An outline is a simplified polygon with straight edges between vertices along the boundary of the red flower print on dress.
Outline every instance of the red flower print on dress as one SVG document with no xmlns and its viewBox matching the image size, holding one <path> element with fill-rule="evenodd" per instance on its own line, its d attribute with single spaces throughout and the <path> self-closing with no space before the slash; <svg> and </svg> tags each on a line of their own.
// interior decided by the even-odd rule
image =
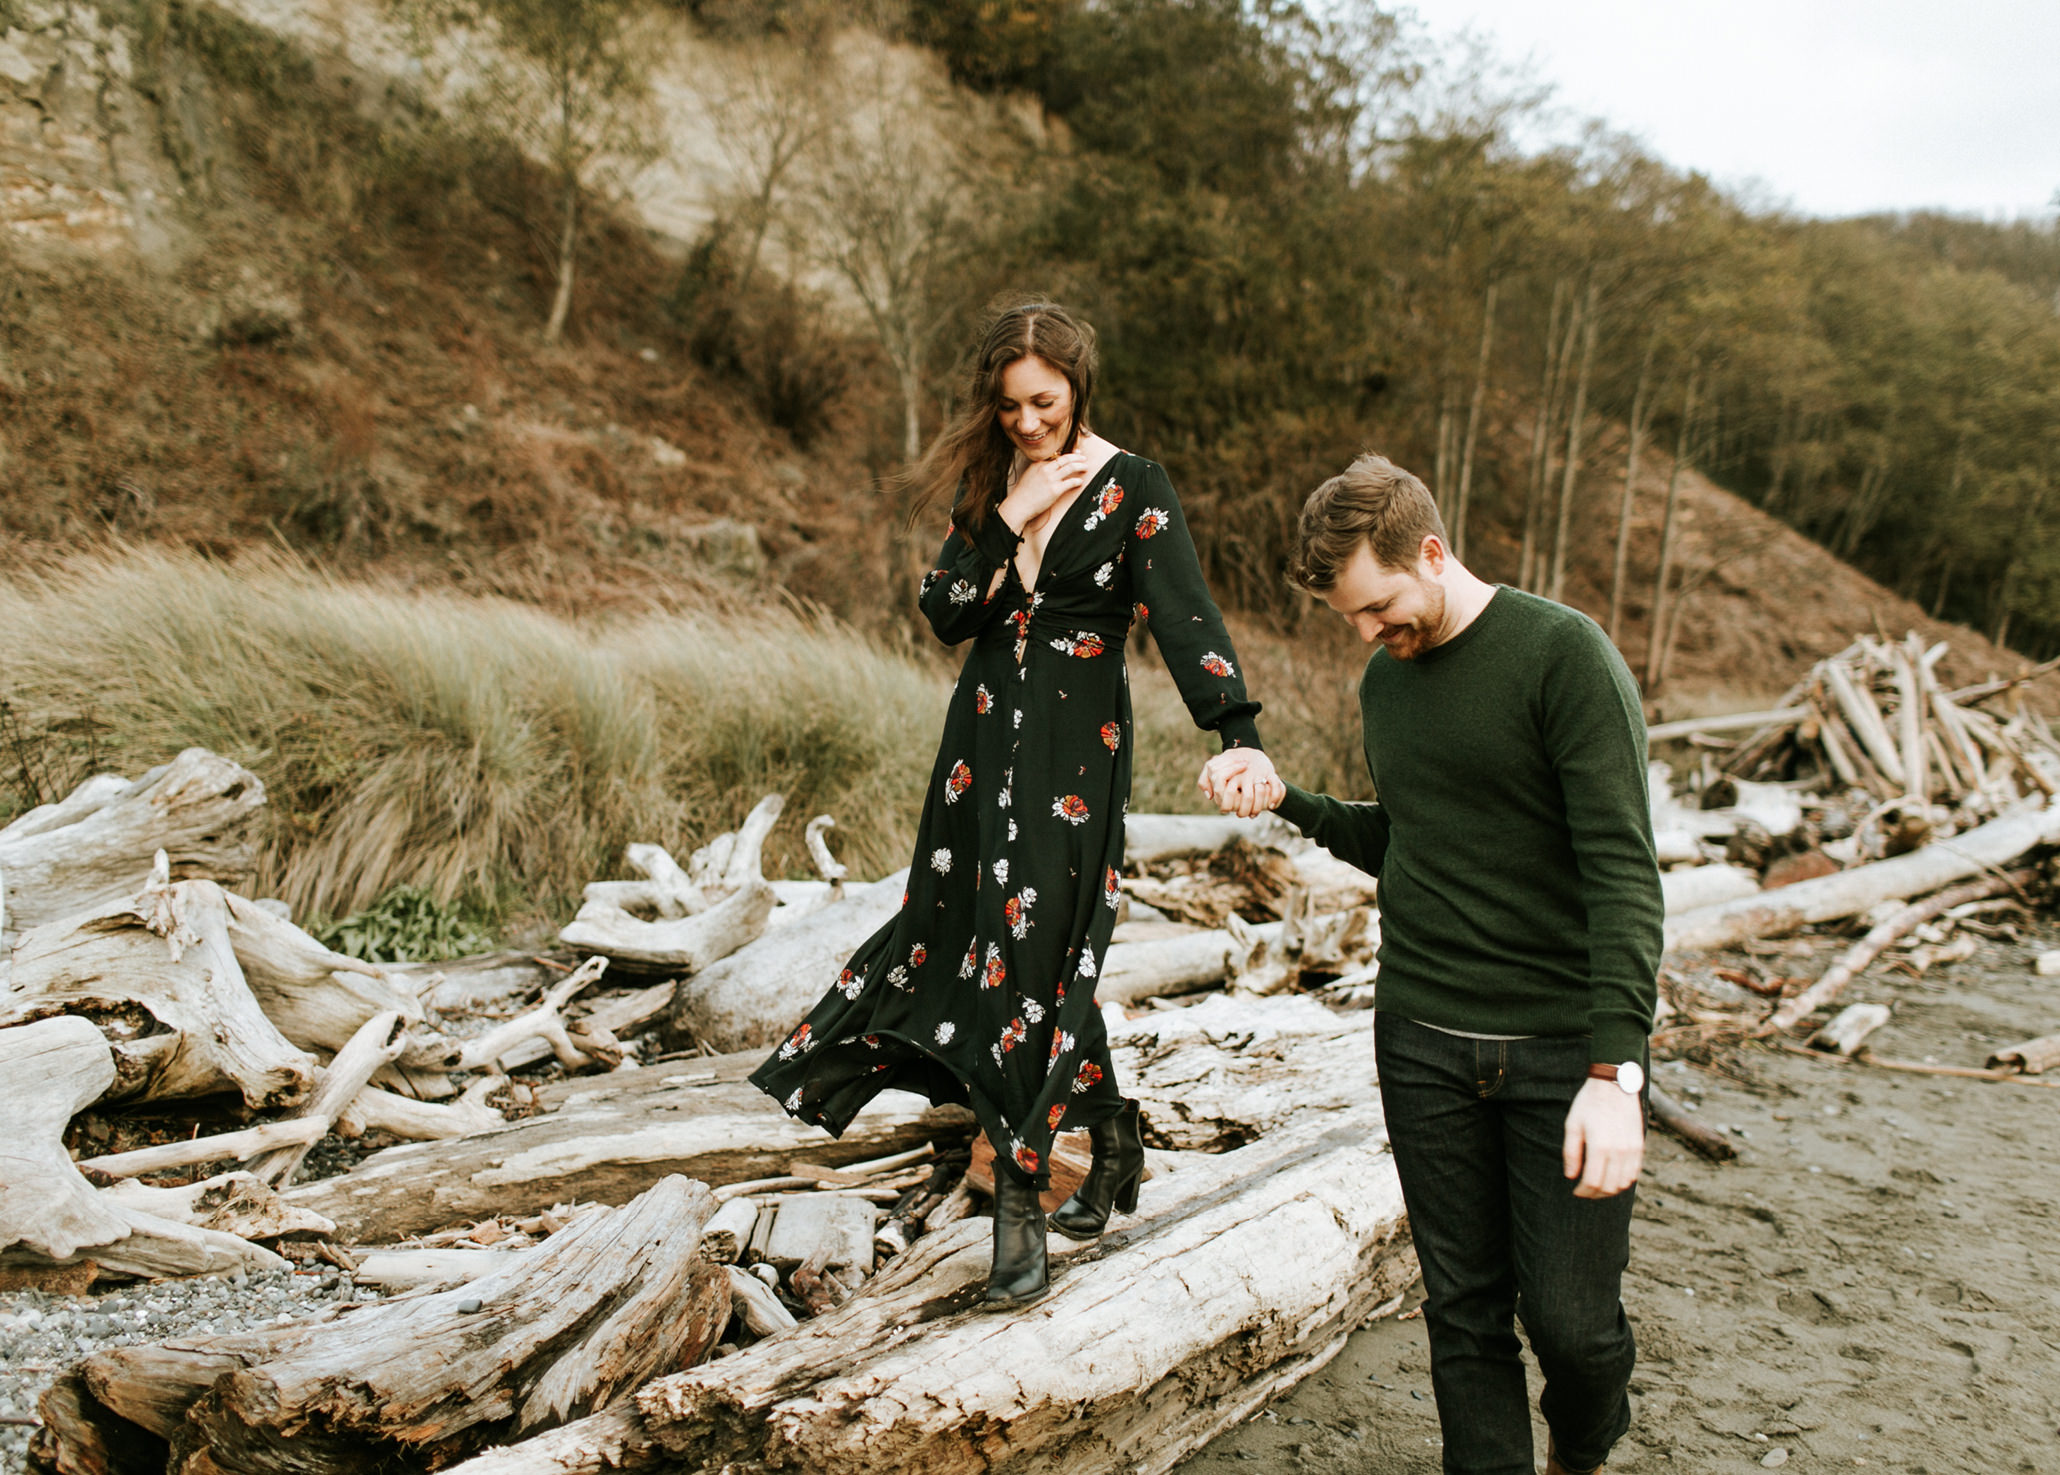
<svg viewBox="0 0 2060 1475">
<path fill-rule="evenodd" d="M 837 989 L 848 999 L 857 1000 L 864 983 L 864 976 L 847 967 L 841 972 L 836 985 Z"/>
<path fill-rule="evenodd" d="M 975 712 L 979 715 L 986 715 L 993 707 L 993 695 L 983 683 L 977 686 L 974 701 Z"/>
<path fill-rule="evenodd" d="M 1210 674 L 1222 678 L 1230 678 L 1236 675 L 1233 665 L 1226 659 L 1213 651 L 1205 654 L 1201 659 L 1200 663 L 1203 669 Z"/>
<path fill-rule="evenodd" d="M 1063 654 L 1082 659 L 1093 659 L 1106 653 L 1106 644 L 1102 636 L 1092 631 L 1077 631 L 1069 636 L 1064 635 L 1053 638 L 1049 643 L 1051 647 Z"/>
<path fill-rule="evenodd" d="M 1136 523 L 1136 533 L 1139 539 L 1148 540 L 1166 527 L 1169 521 L 1168 516 L 1163 510 L 1152 508 L 1141 514 Z"/>
<path fill-rule="evenodd" d="M 962 759 L 955 763 L 947 781 L 946 803 L 954 803 L 971 786 L 972 776 L 970 768 Z"/>
<path fill-rule="evenodd" d="M 1071 1089 L 1074 1094 L 1084 1093 L 1100 1082 L 1103 1076 L 1101 1068 L 1091 1060 L 1082 1063 L 1077 1073 Z"/>
<path fill-rule="evenodd" d="M 1048 1068 L 1056 1063 L 1062 1054 L 1072 1049 L 1075 1043 L 1075 1036 L 1062 1030 L 1055 1030 L 1052 1037 L 1050 1051 L 1048 1057 Z"/>
<path fill-rule="evenodd" d="M 1093 509 L 1083 524 L 1084 529 L 1091 531 L 1119 508 L 1124 498 L 1124 490 L 1112 477 L 1096 495 Z"/>
<path fill-rule="evenodd" d="M 1001 958 L 998 944 L 990 943 L 987 951 L 982 986 L 988 988 L 998 988 L 1005 982 L 1007 974 L 1006 966 Z"/>
<path fill-rule="evenodd" d="M 778 1052 L 781 1059 L 791 1058 L 796 1054 L 807 1050 L 811 1044 L 811 1026 L 804 1022 L 787 1041 L 783 1043 Z"/>
<path fill-rule="evenodd" d="M 959 969 L 959 978 L 964 979 L 972 979 L 979 970 L 977 938 L 969 946 Z"/>
<path fill-rule="evenodd" d="M 1134 603 L 1132 612 L 1134 619 L 1137 623 L 1147 623 L 1149 619 L 1149 608 L 1144 602 Z"/>
<path fill-rule="evenodd" d="M 1053 815 L 1075 825 L 1083 824 L 1089 817 L 1089 808 L 1083 799 L 1076 795 L 1068 795 L 1054 800 Z"/>
<path fill-rule="evenodd" d="M 1028 916 L 1029 909 L 1038 898 L 1035 888 L 1025 886 L 1018 895 L 1008 898 L 1004 905 L 1004 917 L 1010 928 L 1012 935 L 1019 940 L 1026 938 L 1029 928 L 1033 925 Z"/>
<path fill-rule="evenodd" d="M 1037 1173 L 1040 1163 L 1039 1154 L 1017 1141 L 1013 1147 L 1012 1155 L 1018 1166 L 1028 1173 Z"/>
<path fill-rule="evenodd" d="M 927 955 L 926 946 L 921 943 L 916 943 L 911 949 L 909 960 L 909 967 L 921 967 L 926 960 Z"/>
<path fill-rule="evenodd" d="M 1102 740 L 1107 748 L 1112 752 L 1116 751 L 1119 745 L 1121 736 L 1121 729 L 1119 723 L 1112 722 L 1103 724 L 1100 730 Z"/>
<path fill-rule="evenodd" d="M 1053 1105 L 1048 1112 L 1047 1121 L 1048 1130 L 1057 1131 L 1066 1110 L 1066 1103 L 1061 1102 Z"/>
<path fill-rule="evenodd" d="M 1120 875 L 1115 868 L 1105 868 L 1103 895 L 1104 904 L 1112 910 L 1118 909 L 1121 897 Z"/>
</svg>

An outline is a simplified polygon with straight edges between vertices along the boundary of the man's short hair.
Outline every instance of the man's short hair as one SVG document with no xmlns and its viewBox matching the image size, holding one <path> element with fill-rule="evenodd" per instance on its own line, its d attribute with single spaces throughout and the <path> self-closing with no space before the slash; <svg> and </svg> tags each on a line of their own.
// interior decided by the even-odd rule
<svg viewBox="0 0 2060 1475">
<path fill-rule="evenodd" d="M 1334 587 L 1344 566 L 1362 545 L 1370 545 L 1377 562 L 1395 570 L 1415 571 L 1426 535 L 1450 543 L 1436 504 L 1421 479 L 1379 455 L 1367 452 L 1356 459 L 1345 471 L 1323 483 L 1309 496 L 1301 512 L 1294 551 L 1286 573 L 1290 585 L 1321 595 Z"/>
</svg>

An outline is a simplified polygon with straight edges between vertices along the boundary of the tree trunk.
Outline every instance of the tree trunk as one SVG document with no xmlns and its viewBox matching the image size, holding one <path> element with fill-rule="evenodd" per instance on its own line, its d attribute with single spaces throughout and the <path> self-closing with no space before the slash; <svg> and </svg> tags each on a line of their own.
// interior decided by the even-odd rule
<svg viewBox="0 0 2060 1475">
<path fill-rule="evenodd" d="M 1649 338 L 1636 383 L 1630 415 L 1627 460 L 1619 511 L 1618 527 L 1613 560 L 1607 634 L 1612 644 L 1621 648 L 1621 625 L 1630 533 L 1635 503 L 1637 470 L 1646 424 L 1645 396 L 1658 339 L 1656 328 Z"/>
<path fill-rule="evenodd" d="M 557 253 L 556 290 L 541 340 L 546 347 L 559 343 L 569 312 L 574 284 L 576 228 L 579 190 L 578 170 L 566 167 L 562 188 L 562 222 Z"/>
<path fill-rule="evenodd" d="M 1660 680 L 1664 646 L 1666 593 L 1672 571 L 1673 547 L 1680 475 L 1687 456 L 1695 408 L 1698 364 L 1691 358 L 1685 390 L 1681 425 L 1673 464 L 1670 468 L 1654 587 L 1652 607 L 1648 619 L 1648 636 L 1644 685 L 1648 697 L 1655 691 Z"/>
<path fill-rule="evenodd" d="M 1546 451 L 1556 407 L 1556 383 L 1554 371 L 1559 355 L 1558 346 L 1566 286 L 1563 278 L 1555 281 L 1546 339 L 1540 393 L 1534 422 L 1523 509 L 1518 586 L 1528 588 L 1532 585 L 1539 509 L 1544 487 Z"/>
<path fill-rule="evenodd" d="M 1499 284 L 1490 280 L 1484 296 L 1482 332 L 1475 380 L 1470 401 L 1461 456 L 1458 493 L 1449 531 L 1454 556 L 1464 561 L 1465 532 L 1469 511 L 1478 432 L 1489 377 L 1495 310 Z"/>
<path fill-rule="evenodd" d="M 189 749 L 130 784 L 111 774 L 89 779 L 62 802 L 30 810 L 0 831 L 0 875 L 5 877 L 5 925 L 20 930 L 129 902 L 151 875 L 156 851 L 166 852 L 172 877 L 240 884 L 248 877 L 256 857 L 252 823 L 266 796 L 262 782 L 245 768 L 200 748 Z"/>
<path fill-rule="evenodd" d="M 1563 599 L 1567 544 L 1574 496 L 1579 473 L 1587 393 L 1597 334 L 1597 288 L 1591 271 L 1582 309 L 1583 343 L 1567 437 L 1566 465 L 1559 495 L 1550 567 L 1548 597 L 1556 601 Z"/>
</svg>

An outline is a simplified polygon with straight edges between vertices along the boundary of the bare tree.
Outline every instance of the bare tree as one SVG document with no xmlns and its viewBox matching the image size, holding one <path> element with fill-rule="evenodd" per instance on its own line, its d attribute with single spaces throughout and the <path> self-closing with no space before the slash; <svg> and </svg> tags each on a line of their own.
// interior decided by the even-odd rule
<svg viewBox="0 0 2060 1475">
<path fill-rule="evenodd" d="M 1498 283 L 1491 279 L 1485 290 L 1481 336 L 1475 379 L 1466 422 L 1460 462 L 1459 482 L 1450 529 L 1455 555 L 1464 558 L 1465 536 L 1475 461 L 1477 438 L 1489 375 L 1498 289 Z"/>
<path fill-rule="evenodd" d="M 1618 527 L 1613 562 L 1607 633 L 1612 643 L 1619 645 L 1629 539 L 1635 502 L 1637 471 L 1644 437 L 1649 427 L 1651 411 L 1645 400 L 1658 340 L 1656 327 L 1649 336 L 1637 379 L 1630 413 L 1627 458 L 1619 509 Z"/>
<path fill-rule="evenodd" d="M 848 33 L 838 49 L 838 69 L 847 87 L 816 157 L 797 173 L 788 235 L 791 254 L 832 273 L 859 304 L 895 376 L 902 401 L 905 455 L 912 461 L 921 453 L 921 413 L 928 367 L 938 334 L 956 305 L 951 289 L 955 267 L 978 229 L 974 210 L 984 194 L 977 154 L 980 131 L 943 84 L 910 55 Z"/>
<path fill-rule="evenodd" d="M 1566 552 L 1573 499 L 1580 467 L 1587 394 L 1597 334 L 1597 286 L 1591 269 L 1582 310 L 1583 344 L 1567 435 L 1566 462 L 1558 502 L 1548 581 L 1548 597 L 1556 601 L 1562 599 L 1566 561 Z"/>
<path fill-rule="evenodd" d="M 657 153 L 649 90 L 655 33 L 640 0 L 399 0 L 425 58 L 437 64 L 465 107 L 527 156 L 544 162 L 556 183 L 554 294 L 542 336 L 546 345 L 558 342 L 568 318 L 574 289 L 581 198 L 591 191 L 621 186 Z"/>
</svg>

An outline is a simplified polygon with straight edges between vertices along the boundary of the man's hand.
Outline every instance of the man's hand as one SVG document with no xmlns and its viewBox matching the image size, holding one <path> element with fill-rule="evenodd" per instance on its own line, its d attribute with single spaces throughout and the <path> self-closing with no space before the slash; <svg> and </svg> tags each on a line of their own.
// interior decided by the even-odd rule
<svg viewBox="0 0 2060 1475">
<path fill-rule="evenodd" d="M 1589 1078 L 1578 1093 L 1566 1118 L 1563 1148 L 1564 1176 L 1579 1181 L 1574 1190 L 1576 1198 L 1606 1198 L 1622 1193 L 1636 1182 L 1642 1167 L 1644 1140 L 1643 1104 L 1640 1097 L 1625 1092 L 1613 1081 Z"/>
<path fill-rule="evenodd" d="M 1276 808 L 1285 797 L 1285 786 L 1278 776 L 1270 759 L 1261 749 L 1233 748 L 1220 753 L 1206 763 L 1198 779 L 1198 788 L 1224 813 L 1249 818 Z"/>
</svg>

